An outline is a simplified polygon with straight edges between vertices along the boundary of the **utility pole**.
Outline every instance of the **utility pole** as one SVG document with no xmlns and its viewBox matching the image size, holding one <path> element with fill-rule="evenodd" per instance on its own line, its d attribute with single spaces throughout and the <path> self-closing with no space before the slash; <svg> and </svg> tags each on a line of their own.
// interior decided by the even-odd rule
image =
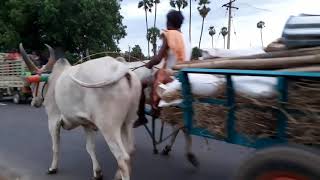
<svg viewBox="0 0 320 180">
<path fill-rule="evenodd" d="M 228 23 L 228 32 L 227 45 L 227 49 L 230 49 L 231 29 L 231 25 L 232 13 L 232 9 L 237 9 L 237 10 L 240 8 L 232 6 L 232 2 L 233 3 L 237 0 L 230 0 L 230 2 L 223 5 L 222 7 L 226 7 L 229 12 Z"/>
</svg>

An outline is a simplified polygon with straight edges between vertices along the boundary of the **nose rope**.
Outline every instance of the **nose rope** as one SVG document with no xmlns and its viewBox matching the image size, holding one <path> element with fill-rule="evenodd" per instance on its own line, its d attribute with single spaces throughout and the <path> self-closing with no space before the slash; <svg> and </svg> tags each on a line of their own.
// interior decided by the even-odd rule
<svg viewBox="0 0 320 180">
<path fill-rule="evenodd" d="M 133 68 L 129 68 L 133 71 L 134 71 L 145 66 L 146 65 L 142 65 L 142 66 L 135 67 Z"/>
<path fill-rule="evenodd" d="M 46 81 L 42 88 L 41 93 L 42 99 L 44 99 L 44 90 L 47 85 L 47 83 Z"/>
<path fill-rule="evenodd" d="M 36 90 L 35 95 L 37 98 L 38 95 L 39 83 L 36 83 Z"/>
<path fill-rule="evenodd" d="M 41 98 L 44 99 L 44 90 L 47 85 L 47 82 L 45 82 L 41 90 Z M 35 97 L 37 97 L 38 96 L 39 88 L 40 83 L 36 83 L 35 93 Z"/>
</svg>

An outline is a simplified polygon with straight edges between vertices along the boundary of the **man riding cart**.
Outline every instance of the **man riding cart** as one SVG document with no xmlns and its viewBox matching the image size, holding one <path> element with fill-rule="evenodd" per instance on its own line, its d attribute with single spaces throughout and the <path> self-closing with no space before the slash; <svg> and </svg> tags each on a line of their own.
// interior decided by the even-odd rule
<svg viewBox="0 0 320 180">
<path fill-rule="evenodd" d="M 164 63 L 162 67 L 153 75 L 143 79 L 142 82 L 142 92 L 138 113 L 139 117 L 137 121 L 135 122 L 134 127 L 146 124 L 148 121 L 145 116 L 145 98 L 144 89 L 149 86 L 152 86 L 151 96 L 152 110 L 153 116 L 156 117 L 159 115 L 159 111 L 158 106 L 160 99 L 156 91 L 157 86 L 161 83 L 165 84 L 173 81 L 172 74 L 172 67 L 179 63 L 185 62 L 190 60 L 191 55 L 191 51 L 190 47 L 188 43 L 185 39 L 181 31 L 181 28 L 184 18 L 181 12 L 173 10 L 167 14 L 167 30 L 164 30 L 161 36 L 163 43 L 158 54 L 150 61 L 145 65 L 147 68 L 152 69 L 156 65 L 160 63 L 162 59 L 164 59 Z"/>
</svg>

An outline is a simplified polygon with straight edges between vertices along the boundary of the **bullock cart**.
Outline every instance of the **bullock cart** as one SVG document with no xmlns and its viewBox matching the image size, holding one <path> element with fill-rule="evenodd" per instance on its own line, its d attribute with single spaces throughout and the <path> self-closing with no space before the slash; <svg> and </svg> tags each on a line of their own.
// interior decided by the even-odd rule
<svg viewBox="0 0 320 180">
<path fill-rule="evenodd" d="M 320 91 L 320 88 L 317 88 L 320 81 L 320 73 L 314 72 L 296 72 L 282 71 L 223 69 L 186 68 L 179 71 L 177 76 L 182 85 L 181 92 L 183 101 L 174 108 L 180 109 L 180 121 L 184 129 L 188 134 L 226 142 L 257 149 L 254 154 L 243 163 L 236 175 L 236 179 L 245 180 L 257 179 L 262 180 L 267 179 L 269 180 L 282 178 L 298 180 L 307 179 L 320 179 L 320 116 L 316 98 L 320 96 L 314 92 Z M 232 77 L 236 76 L 275 77 L 277 80 L 276 96 L 271 100 L 264 103 L 244 100 L 237 95 Z M 188 74 L 210 74 L 225 78 L 224 96 L 214 97 L 195 97 L 192 92 L 192 89 Z M 161 127 L 159 140 L 155 140 L 155 121 L 153 118 L 152 123 L 152 129 L 147 129 L 153 140 L 154 146 L 163 141 L 163 122 Z M 300 86 L 292 86 L 297 84 L 304 86 L 309 86 L 310 90 L 306 91 L 298 90 Z M 209 106 L 216 106 L 217 111 L 210 113 L 210 108 L 203 108 Z M 171 112 L 174 113 L 165 116 L 178 118 L 177 112 Z M 300 96 L 307 102 L 299 102 L 295 103 Z M 262 113 L 270 113 L 270 116 L 258 114 L 259 110 Z M 270 117 L 270 120 L 263 118 L 259 116 Z M 221 116 L 225 118 L 221 122 Z M 304 108 L 300 105 L 306 104 Z M 244 119 L 251 122 L 246 123 Z M 201 109 L 201 104 L 204 105 Z"/>
<path fill-rule="evenodd" d="M 257 151 L 240 167 L 235 179 L 245 180 L 258 179 L 264 180 L 281 179 L 294 179 L 298 180 L 309 179 L 320 179 L 320 160 L 319 151 L 320 137 L 319 104 L 320 100 L 317 91 L 320 91 L 319 85 L 320 77 L 320 73 L 306 72 L 270 71 L 257 70 L 186 68 L 179 71 L 177 76 L 182 85 L 182 102 L 173 108 L 179 109 L 182 113 L 168 114 L 167 117 L 173 117 L 182 125 L 176 130 L 164 138 L 164 125 L 166 121 L 161 120 L 160 137 L 157 137 L 156 128 L 157 119 L 153 117 L 151 121 L 151 127 L 144 125 L 152 140 L 154 149 L 154 153 L 158 153 L 157 145 L 163 142 L 182 129 L 188 134 L 213 139 L 257 149 Z M 263 103 L 254 100 L 246 101 L 238 97 L 236 91 L 232 77 L 236 76 L 247 76 L 272 77 L 277 79 L 276 97 L 270 100 L 266 98 Z M 223 96 L 214 97 L 196 97 L 191 92 L 192 88 L 188 74 L 210 74 L 226 78 Z M 302 102 L 291 103 L 292 99 L 299 100 L 299 95 L 309 102 Z M 208 108 L 198 107 L 202 104 L 206 106 L 217 106 L 218 108 Z M 301 86 L 309 87 L 308 91 L 300 90 Z M 146 113 L 152 115 L 151 109 L 146 108 Z M 221 115 L 225 118 L 221 121 L 216 115 Z M 248 123 L 240 123 L 243 119 L 247 119 Z M 262 112 L 264 117 L 265 118 L 261 118 L 258 112 Z M 199 111 L 204 112 L 201 117 Z M 271 115 L 264 115 L 264 113 L 270 113 Z M 269 121 L 265 117 L 270 117 Z M 243 113 L 242 109 L 246 109 Z M 252 122 L 255 126 L 251 126 Z M 218 112 L 213 110 L 218 109 Z"/>
</svg>

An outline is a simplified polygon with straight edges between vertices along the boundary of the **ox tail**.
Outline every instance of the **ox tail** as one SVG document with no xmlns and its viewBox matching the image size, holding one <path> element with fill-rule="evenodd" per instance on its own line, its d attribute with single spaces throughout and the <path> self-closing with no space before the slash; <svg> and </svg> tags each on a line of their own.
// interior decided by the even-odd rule
<svg viewBox="0 0 320 180">
<path fill-rule="evenodd" d="M 132 78 L 130 73 L 129 72 L 125 74 L 125 77 L 128 81 L 129 86 L 131 89 L 132 85 Z"/>
</svg>

